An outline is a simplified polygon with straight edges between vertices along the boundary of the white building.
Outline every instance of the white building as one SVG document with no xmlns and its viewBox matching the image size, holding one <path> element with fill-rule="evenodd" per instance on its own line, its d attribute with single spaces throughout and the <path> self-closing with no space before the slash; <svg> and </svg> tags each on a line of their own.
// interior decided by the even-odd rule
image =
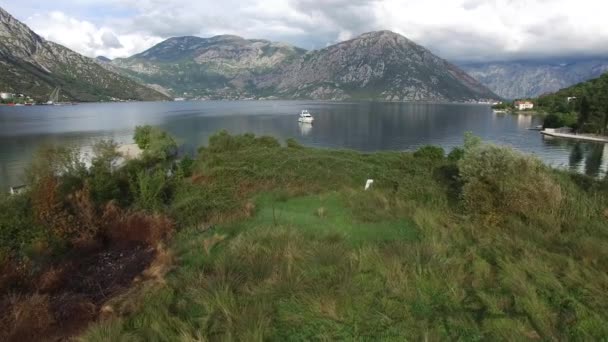
<svg viewBox="0 0 608 342">
<path fill-rule="evenodd" d="M 514 105 L 516 109 L 520 110 L 533 109 L 534 105 L 532 102 L 528 101 L 516 101 Z"/>
<path fill-rule="evenodd" d="M 2 100 L 6 100 L 11 99 L 15 97 L 15 95 L 11 93 L 1 92 L 0 93 L 0 97 Z"/>
</svg>

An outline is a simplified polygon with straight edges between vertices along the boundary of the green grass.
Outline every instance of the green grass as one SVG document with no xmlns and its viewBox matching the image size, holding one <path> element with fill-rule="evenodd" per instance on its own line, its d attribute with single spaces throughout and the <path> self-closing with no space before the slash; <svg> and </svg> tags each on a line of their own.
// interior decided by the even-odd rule
<svg viewBox="0 0 608 342">
<path fill-rule="evenodd" d="M 482 212 L 501 213 L 489 218 L 476 212 L 474 202 L 464 206 L 456 162 L 435 155 L 402 153 L 365 154 L 356 152 L 261 146 L 267 142 L 249 137 L 227 138 L 201 151 L 193 180 L 175 195 L 191 215 L 213 225 L 211 229 L 188 219 L 170 244 L 177 260 L 164 285 L 145 284 L 110 302 L 117 316 L 93 326 L 81 338 L 86 341 L 126 340 L 143 341 L 271 340 L 276 341 L 340 340 L 600 340 L 608 338 L 608 298 L 605 294 L 608 282 L 608 193 L 605 182 L 536 167 L 537 180 L 559 187 L 562 199 L 545 211 L 542 204 L 513 205 L 516 210 L 503 211 L 504 202 L 491 197 L 504 192 L 512 201 L 536 199 L 531 194 L 505 191 L 513 184 L 500 177 L 493 180 L 503 192 L 489 191 L 483 195 L 499 204 Z M 525 167 L 505 169 L 498 164 L 508 159 L 495 150 L 497 158 L 487 158 L 496 168 L 494 177 L 521 175 L 523 183 L 530 172 Z M 371 192 L 362 190 L 367 177 L 377 180 Z M 463 161 L 474 163 L 468 153 Z M 479 182 L 480 187 L 495 184 Z M 517 156 L 510 156 L 525 165 Z"/>
<path fill-rule="evenodd" d="M 342 239 L 354 244 L 377 243 L 385 241 L 406 240 L 412 240 L 416 238 L 415 224 L 411 220 L 390 218 L 374 222 L 366 222 L 355 218 L 357 214 L 352 209 L 345 206 L 343 198 L 349 195 L 332 192 L 331 193 L 301 197 L 283 201 L 275 199 L 273 195 L 263 195 L 258 201 L 260 209 L 255 218 L 246 224 L 251 227 L 280 225 L 291 227 L 299 233 L 306 236 Z"/>
</svg>

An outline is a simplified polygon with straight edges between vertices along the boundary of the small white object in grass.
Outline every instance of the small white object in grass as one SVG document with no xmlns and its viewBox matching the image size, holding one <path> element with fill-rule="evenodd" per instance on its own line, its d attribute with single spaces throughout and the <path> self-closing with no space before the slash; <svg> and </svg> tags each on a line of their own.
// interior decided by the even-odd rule
<svg viewBox="0 0 608 342">
<path fill-rule="evenodd" d="M 370 187 L 371 189 L 371 187 L 374 182 L 374 180 L 372 179 L 368 179 L 365 186 L 365 190 L 368 190 Z"/>
</svg>

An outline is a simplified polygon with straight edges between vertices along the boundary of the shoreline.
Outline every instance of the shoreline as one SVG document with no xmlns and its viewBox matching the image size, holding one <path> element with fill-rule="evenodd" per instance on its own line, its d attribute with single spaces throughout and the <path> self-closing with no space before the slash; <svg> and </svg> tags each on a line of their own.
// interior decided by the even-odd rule
<svg viewBox="0 0 608 342">
<path fill-rule="evenodd" d="M 544 130 L 539 133 L 545 136 L 549 136 L 559 138 L 584 141 L 591 142 L 604 143 L 608 143 L 608 137 L 595 136 L 591 135 L 579 134 L 561 133 L 555 132 L 549 132 Z"/>
</svg>

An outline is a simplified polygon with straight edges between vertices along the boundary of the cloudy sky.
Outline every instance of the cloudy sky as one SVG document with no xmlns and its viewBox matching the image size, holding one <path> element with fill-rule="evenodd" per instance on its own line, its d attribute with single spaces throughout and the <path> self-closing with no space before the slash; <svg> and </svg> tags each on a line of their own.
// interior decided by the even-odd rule
<svg viewBox="0 0 608 342">
<path fill-rule="evenodd" d="M 455 61 L 488 61 L 556 57 L 608 56 L 608 0 L 51 0 L 0 0 L 0 5 L 45 38 L 55 41 L 88 56 L 104 55 L 111 58 L 130 56 L 172 36 L 193 35 L 205 37 L 221 34 L 234 34 L 249 38 L 262 38 L 290 43 L 306 49 L 317 49 L 368 31 L 387 29 L 397 32 L 429 48 L 440 56 Z"/>
</svg>

